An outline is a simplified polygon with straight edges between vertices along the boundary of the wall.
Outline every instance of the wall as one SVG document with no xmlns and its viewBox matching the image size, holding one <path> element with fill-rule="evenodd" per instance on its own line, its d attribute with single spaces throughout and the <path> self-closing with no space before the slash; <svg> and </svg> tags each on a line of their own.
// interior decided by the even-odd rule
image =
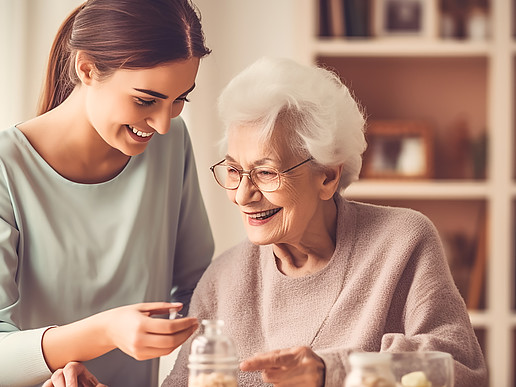
<svg viewBox="0 0 516 387">
<path fill-rule="evenodd" d="M 0 44 L 3 60 L 0 61 L 0 105 L 0 125 L 2 129 L 28 119 L 34 116 L 46 66 L 47 56 L 57 29 L 66 16 L 81 2 L 77 0 L 1 0 L 0 5 Z"/>
</svg>

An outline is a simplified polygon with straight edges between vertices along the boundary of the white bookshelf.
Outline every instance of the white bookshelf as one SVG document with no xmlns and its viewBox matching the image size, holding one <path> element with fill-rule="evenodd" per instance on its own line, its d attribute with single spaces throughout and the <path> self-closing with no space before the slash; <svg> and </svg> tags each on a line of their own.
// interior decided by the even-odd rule
<svg viewBox="0 0 516 387">
<path fill-rule="evenodd" d="M 515 387 L 514 375 L 516 366 L 515 351 L 516 314 L 515 309 L 515 261 L 514 242 L 516 235 L 514 218 L 516 198 L 515 166 L 514 155 L 516 151 L 514 133 L 516 129 L 514 113 L 516 106 L 515 100 L 516 42 L 512 34 L 512 20 L 514 0 L 489 0 L 490 36 L 486 41 L 444 40 L 437 38 L 375 38 L 357 39 L 318 37 L 318 0 L 302 0 L 293 14 L 298 20 L 299 58 L 305 58 L 307 63 L 328 59 L 340 74 L 347 70 L 342 63 L 357 58 L 364 63 L 373 62 L 384 58 L 433 60 L 480 59 L 484 65 L 485 73 L 480 81 L 486 83 L 485 94 L 485 126 L 488 133 L 488 154 L 485 179 L 456 178 L 413 181 L 375 180 L 364 179 L 351 185 L 345 195 L 351 199 L 376 202 L 413 203 L 421 202 L 438 206 L 442 203 L 453 209 L 453 203 L 471 202 L 485 212 L 487 243 L 486 249 L 487 263 L 485 282 L 485 307 L 470 311 L 470 318 L 475 329 L 484 332 L 483 339 L 492 387 Z M 469 214 L 449 211 L 450 223 L 455 222 L 462 217 L 466 218 Z M 460 102 L 452 101 L 459 108 Z M 367 107 L 368 101 L 360 101 Z M 439 17 L 438 12 L 432 17 Z"/>
</svg>

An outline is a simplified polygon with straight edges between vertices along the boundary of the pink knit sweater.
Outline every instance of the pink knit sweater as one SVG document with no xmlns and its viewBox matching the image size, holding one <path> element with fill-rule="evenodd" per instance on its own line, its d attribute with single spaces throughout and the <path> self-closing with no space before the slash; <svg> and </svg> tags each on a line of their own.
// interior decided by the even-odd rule
<svg viewBox="0 0 516 387">
<path fill-rule="evenodd" d="M 226 331 L 233 339 L 242 360 L 259 352 L 302 345 L 309 346 L 324 360 L 326 367 L 325 387 L 342 387 L 348 365 L 347 356 L 353 350 L 397 352 L 401 351 L 436 350 L 451 353 L 455 361 L 455 387 L 482 387 L 487 385 L 487 372 L 482 353 L 473 331 L 465 305 L 452 279 L 438 234 L 432 223 L 423 215 L 413 210 L 377 206 L 347 201 L 336 194 L 338 216 L 336 248 L 333 257 L 325 268 L 314 274 L 299 278 L 287 277 L 277 270 L 271 246 L 257 246 L 246 241 L 230 249 L 214 260 L 198 284 L 191 301 L 190 315 L 203 319 L 223 319 L 226 324 Z M 163 383 L 163 387 L 187 386 L 187 360 L 190 341 L 187 341 L 179 353 L 175 367 Z M 239 373 L 239 386 L 265 386 L 259 373 Z"/>
</svg>

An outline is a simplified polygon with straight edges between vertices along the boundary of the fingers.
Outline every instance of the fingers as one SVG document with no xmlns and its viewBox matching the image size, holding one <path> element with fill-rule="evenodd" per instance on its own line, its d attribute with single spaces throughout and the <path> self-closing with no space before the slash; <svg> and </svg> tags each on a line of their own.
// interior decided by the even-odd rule
<svg viewBox="0 0 516 387">
<path fill-rule="evenodd" d="M 154 302 L 150 303 L 143 303 L 116 308 L 104 313 L 105 325 L 109 327 L 106 332 L 109 342 L 130 356 L 138 360 L 145 360 L 168 354 L 185 342 L 195 331 L 199 324 L 196 318 L 171 319 L 167 318 L 154 318 L 152 314 L 159 314 L 168 315 L 171 308 L 181 309 L 182 304 L 178 303 Z"/>
<path fill-rule="evenodd" d="M 168 335 L 175 334 L 194 328 L 196 329 L 199 325 L 198 320 L 192 317 L 187 317 L 185 318 L 169 320 L 171 319 L 147 319 L 145 323 L 145 328 L 146 332 L 154 334 L 164 335 Z"/>
<path fill-rule="evenodd" d="M 186 318 L 174 320 L 145 317 L 141 331 L 135 335 L 129 340 L 127 335 L 118 347 L 123 351 L 138 360 L 145 360 L 166 355 L 170 353 L 185 342 L 197 329 L 199 324 L 196 318 Z"/>
<path fill-rule="evenodd" d="M 50 379 L 45 382 L 42 387 L 98 387 L 98 380 L 88 371 L 84 365 L 78 362 L 69 362 L 64 368 L 56 370 L 52 375 Z"/>
<path fill-rule="evenodd" d="M 296 354 L 292 353 L 290 349 L 285 349 L 283 350 L 278 350 L 270 352 L 258 354 L 253 357 L 243 361 L 240 365 L 241 370 L 246 371 L 255 371 L 262 370 L 270 368 L 278 368 L 287 366 L 291 364 L 295 359 Z"/>
<path fill-rule="evenodd" d="M 298 386 L 298 385 L 309 386 L 322 386 L 324 382 L 324 372 L 325 368 L 324 363 L 321 358 L 314 353 L 309 347 L 297 347 L 286 349 L 273 351 L 266 353 L 259 354 L 242 362 L 239 367 L 243 371 L 262 371 L 263 382 L 272 383 L 277 387 Z"/>
<path fill-rule="evenodd" d="M 63 373 L 63 369 L 57 369 L 52 375 L 50 380 L 45 383 L 50 382 L 49 386 L 58 387 L 66 387 L 66 383 L 65 378 Z"/>
<path fill-rule="evenodd" d="M 85 367 L 81 363 L 75 362 L 70 362 L 64 367 L 62 372 L 64 379 L 66 383 L 66 387 L 77 387 L 79 386 L 78 382 L 79 376 L 85 373 L 85 372 L 89 373 Z"/>
<path fill-rule="evenodd" d="M 150 315 L 168 314 L 171 308 L 177 311 L 183 309 L 183 304 L 178 302 L 174 303 L 164 302 L 149 302 L 145 303 L 141 303 L 136 305 L 136 306 L 140 312 Z"/>
<path fill-rule="evenodd" d="M 140 356 L 145 352 L 149 353 L 149 354 L 154 352 L 154 358 L 158 352 L 160 357 L 167 354 L 184 343 L 198 328 L 198 323 L 188 328 L 180 331 L 168 334 L 147 334 L 142 339 L 142 352 Z"/>
</svg>

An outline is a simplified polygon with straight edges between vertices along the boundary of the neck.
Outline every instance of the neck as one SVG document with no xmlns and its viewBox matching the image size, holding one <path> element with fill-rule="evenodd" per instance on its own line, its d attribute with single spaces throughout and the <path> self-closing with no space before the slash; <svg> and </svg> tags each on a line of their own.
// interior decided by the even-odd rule
<svg viewBox="0 0 516 387">
<path fill-rule="evenodd" d="M 323 201 L 321 210 L 315 220 L 310 223 L 310 228 L 306 230 L 301 239 L 296 243 L 281 243 L 273 245 L 273 249 L 278 269 L 285 275 L 295 277 L 299 277 L 312 274 L 324 268 L 331 259 L 334 253 L 336 245 L 337 209 L 335 202 L 332 198 L 331 200 Z"/>
<path fill-rule="evenodd" d="M 84 110 L 85 105 L 82 94 L 77 87 L 62 104 L 48 112 L 18 126 L 38 152 L 53 169 L 66 178 L 81 183 L 94 183 L 106 181 L 117 175 L 121 171 L 130 158 L 104 141 L 90 123 Z"/>
</svg>

